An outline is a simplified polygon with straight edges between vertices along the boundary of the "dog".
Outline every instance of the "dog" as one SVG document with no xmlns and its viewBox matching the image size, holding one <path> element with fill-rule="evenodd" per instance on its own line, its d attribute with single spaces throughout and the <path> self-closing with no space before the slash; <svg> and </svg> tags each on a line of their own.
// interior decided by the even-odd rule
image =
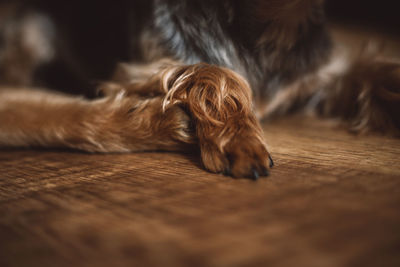
<svg viewBox="0 0 400 267">
<path fill-rule="evenodd" d="M 12 1 L 0 5 L 0 81 L 3 85 L 0 94 L 0 146 L 21 146 L 66 147 L 91 152 L 128 152 L 153 150 L 182 151 L 199 148 L 204 168 L 211 172 L 256 179 L 267 175 L 274 164 L 267 147 L 259 120 L 264 118 L 286 114 L 293 111 L 310 110 L 322 116 L 339 118 L 352 130 L 358 132 L 380 132 L 397 134 L 400 127 L 400 64 L 366 48 L 357 56 L 347 55 L 335 47 L 327 28 L 323 0 L 195 0 L 85 1 L 81 3 L 36 0 L 32 1 Z M 67 91 L 72 95 L 49 91 L 43 87 Z M 118 64 L 115 71 L 111 71 L 118 60 L 131 62 Z M 93 87 L 97 87 L 98 97 L 93 96 Z M 78 92 L 89 97 L 74 96 Z"/>
</svg>

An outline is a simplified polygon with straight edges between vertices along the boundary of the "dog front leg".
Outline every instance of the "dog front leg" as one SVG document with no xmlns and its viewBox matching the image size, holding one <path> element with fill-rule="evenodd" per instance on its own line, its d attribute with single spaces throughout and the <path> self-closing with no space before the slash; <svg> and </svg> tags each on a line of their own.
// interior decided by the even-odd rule
<svg viewBox="0 0 400 267">
<path fill-rule="evenodd" d="M 250 177 L 256 179 L 260 176 L 266 176 L 273 163 L 265 144 L 262 130 L 253 112 L 251 91 L 246 81 L 237 74 L 228 69 L 206 64 L 184 65 L 177 64 L 166 67 L 146 81 L 136 82 L 129 84 L 119 84 L 117 90 L 112 90 L 107 97 L 92 101 L 74 97 L 32 90 L 19 91 L 7 90 L 0 93 L 0 145 L 23 146 L 67 147 L 93 152 L 121 152 L 151 150 L 182 150 L 195 143 L 199 144 L 203 165 L 210 171 L 217 173 L 222 172 L 237 177 Z M 148 95 L 144 92 L 158 92 Z M 128 93 L 123 89 L 128 86 Z"/>
<path fill-rule="evenodd" d="M 80 98 L 32 89 L 26 90 L 9 89 L 0 91 L 0 145 L 23 147 L 31 146 L 52 147 L 67 147 L 92 152 L 120 152 L 154 150 L 181 150 L 189 144 L 194 142 L 193 138 L 188 129 L 189 117 L 178 106 L 163 112 L 162 108 L 162 96 L 148 99 L 126 98 L 123 92 L 101 99 L 92 101 Z"/>
</svg>

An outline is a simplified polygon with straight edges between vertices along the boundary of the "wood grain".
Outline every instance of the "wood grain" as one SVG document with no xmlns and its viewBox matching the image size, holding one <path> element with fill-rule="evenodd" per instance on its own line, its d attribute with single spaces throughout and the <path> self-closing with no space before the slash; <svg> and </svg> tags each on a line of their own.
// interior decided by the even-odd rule
<svg viewBox="0 0 400 267">
<path fill-rule="evenodd" d="M 264 128 L 276 165 L 270 177 L 256 182 L 211 174 L 201 169 L 198 156 L 168 153 L 103 154 L 88 154 L 71 151 L 39 150 L 0 150 L 0 266 L 310 266 L 400 266 L 400 140 L 376 136 L 355 136 L 319 120 L 294 117 L 266 124 Z"/>
</svg>

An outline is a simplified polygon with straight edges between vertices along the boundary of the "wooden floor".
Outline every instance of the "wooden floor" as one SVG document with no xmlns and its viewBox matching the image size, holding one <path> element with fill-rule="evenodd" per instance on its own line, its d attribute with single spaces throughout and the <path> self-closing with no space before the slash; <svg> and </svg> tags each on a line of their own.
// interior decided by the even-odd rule
<svg viewBox="0 0 400 267">
<path fill-rule="evenodd" d="M 316 119 L 289 118 L 267 124 L 265 131 L 276 165 L 269 178 L 254 181 L 211 174 L 201 169 L 198 156 L 167 153 L 154 153 L 93 155 L 70 151 L 0 150 L 0 266 L 239 266 L 350 266 L 400 266 L 400 140 L 374 136 L 357 137 Z"/>
</svg>

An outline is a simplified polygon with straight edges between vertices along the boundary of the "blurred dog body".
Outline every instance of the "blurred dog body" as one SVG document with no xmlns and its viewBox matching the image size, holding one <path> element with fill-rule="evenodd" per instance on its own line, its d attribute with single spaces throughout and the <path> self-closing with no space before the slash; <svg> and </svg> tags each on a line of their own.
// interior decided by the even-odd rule
<svg viewBox="0 0 400 267">
<path fill-rule="evenodd" d="M 0 95 L 0 144 L 11 146 L 56 146 L 76 148 L 92 152 L 122 152 L 152 150 L 186 150 L 194 146 L 199 146 L 204 167 L 213 172 L 224 172 L 237 177 L 253 177 L 265 176 L 273 165 L 258 120 L 264 118 L 307 109 L 324 116 L 341 118 L 352 130 L 359 132 L 375 131 L 397 133 L 400 126 L 400 68 L 398 63 L 380 57 L 366 48 L 358 56 L 349 56 L 335 48 L 327 31 L 322 0 L 222 0 L 188 0 L 120 1 L 113 3 L 106 1 L 86 1 L 82 4 L 60 3 L 44 0 L 13 2 L 0 5 L 0 81 L 4 85 Z M 90 98 L 75 97 L 32 88 L 37 86 L 86 95 Z M 106 81 L 95 87 L 103 96 L 94 99 L 93 81 Z M 121 64 L 115 67 L 119 61 L 132 62 Z"/>
</svg>

